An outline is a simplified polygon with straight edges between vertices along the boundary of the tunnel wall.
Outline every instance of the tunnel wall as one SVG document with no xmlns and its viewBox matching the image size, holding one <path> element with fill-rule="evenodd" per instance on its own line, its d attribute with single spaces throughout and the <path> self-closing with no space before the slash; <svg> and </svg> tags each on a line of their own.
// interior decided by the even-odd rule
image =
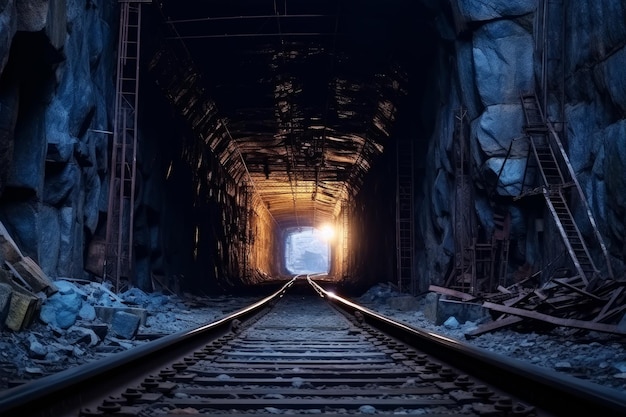
<svg viewBox="0 0 626 417">
<path fill-rule="evenodd" d="M 68 8 L 65 0 L 6 2 L 0 4 L 0 218 L 25 254 L 38 262 L 46 273 L 53 277 L 64 276 L 85 277 L 84 264 L 85 247 L 98 228 L 100 214 L 106 205 L 103 186 L 108 160 L 107 148 L 112 92 L 111 80 L 115 35 L 110 26 L 116 5 L 107 1 L 95 1 Z"/>
<path fill-rule="evenodd" d="M 246 284 L 255 284 L 271 277 L 274 278 L 281 276 L 286 275 L 284 269 L 280 267 L 284 262 L 284 242 L 283 237 L 275 221 L 265 207 L 262 201 L 256 199 L 251 202 L 247 220 L 248 224 L 248 237 L 247 244 L 243 249 L 246 253 L 245 263 L 246 267 L 243 282 Z"/>
<path fill-rule="evenodd" d="M 50 277 L 102 279 L 108 194 L 109 145 L 113 128 L 113 108 L 118 19 L 118 3 L 98 0 L 82 4 L 53 0 L 48 2 L 2 2 L 0 13 L 0 218 L 24 253 L 34 259 Z M 247 217 L 242 215 L 241 191 L 167 100 L 149 75 L 142 74 L 140 87 L 138 156 L 137 163 L 134 244 L 135 259 L 132 284 L 145 290 L 200 291 L 212 292 L 230 289 L 262 275 L 274 273 L 273 229 L 262 211 L 252 221 L 258 243 L 246 246 L 246 237 L 236 231 Z M 154 47 L 154 37 L 146 37 L 141 54 L 145 57 Z M 244 247 L 252 253 L 246 270 L 243 259 Z"/>
<path fill-rule="evenodd" d="M 454 120 L 456 111 L 462 108 L 467 111 L 467 134 L 474 204 L 467 208 L 479 234 L 490 236 L 494 230 L 494 199 L 511 216 L 511 251 L 507 274 L 513 278 L 518 271 L 535 271 L 568 266 L 563 245 L 541 198 L 513 201 L 521 190 L 527 151 L 515 147 L 523 133 L 524 116 L 520 98 L 521 93 L 536 91 L 541 102 L 546 101 L 547 116 L 561 131 L 560 136 L 610 254 L 615 275 L 623 277 L 626 256 L 624 208 L 626 185 L 623 175 L 626 157 L 624 149 L 625 101 L 623 70 L 626 53 L 625 5 L 621 2 L 564 1 L 562 8 L 554 2 L 534 1 L 493 1 L 488 4 L 471 0 L 456 0 L 440 4 L 438 26 L 440 49 L 439 58 L 428 81 L 420 116 L 434 111 L 432 130 L 425 130 L 428 139 L 423 161 L 423 175 L 417 188 L 416 234 L 423 243 L 423 249 L 417 249 L 417 273 L 422 291 L 431 283 L 442 285 L 453 263 L 455 223 Z M 576 209 L 575 216 L 583 216 L 580 204 Z M 583 234 L 590 235 L 590 229 L 582 229 Z M 506 156 L 512 142 L 513 152 Z M 506 159 L 506 169 L 500 171 Z"/>
<path fill-rule="evenodd" d="M 395 213 L 395 192 L 396 188 L 395 163 L 395 151 L 392 145 L 377 159 L 365 177 L 360 191 L 353 199 L 349 224 L 349 234 L 350 268 L 343 281 L 342 285 L 347 292 L 358 294 L 378 282 L 392 281 L 395 274 L 395 232 L 396 228 Z"/>
</svg>

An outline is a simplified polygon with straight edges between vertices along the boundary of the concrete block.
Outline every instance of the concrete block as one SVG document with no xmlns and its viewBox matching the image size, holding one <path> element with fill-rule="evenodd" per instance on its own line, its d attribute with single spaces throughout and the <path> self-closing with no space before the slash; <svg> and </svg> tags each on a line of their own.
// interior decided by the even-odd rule
<svg viewBox="0 0 626 417">
<path fill-rule="evenodd" d="M 462 324 L 468 321 L 475 322 L 480 322 L 490 317 L 489 310 L 484 308 L 481 304 L 450 300 L 439 298 L 437 305 L 437 311 L 435 325 L 442 325 L 449 317 L 455 317 L 458 322 Z"/>
<path fill-rule="evenodd" d="M 489 311 L 480 304 L 459 301 L 442 298 L 440 294 L 434 293 L 429 293 L 423 299 L 422 303 L 423 305 L 422 310 L 425 317 L 435 325 L 443 325 L 450 317 L 454 317 L 461 325 L 467 321 L 476 322 L 480 322 L 491 318 Z"/>
<path fill-rule="evenodd" d="M 95 306 L 96 315 L 101 321 L 108 323 L 112 323 L 114 315 L 118 312 L 123 312 L 132 314 L 137 316 L 140 320 L 140 325 L 145 325 L 147 317 L 147 311 L 141 308 L 127 307 L 115 307 L 99 306 Z"/>
<path fill-rule="evenodd" d="M 117 311 L 113 316 L 111 324 L 111 329 L 112 333 L 122 338 L 127 339 L 132 339 L 136 334 L 138 330 L 140 323 L 140 317 L 134 314 L 121 311 Z"/>
</svg>

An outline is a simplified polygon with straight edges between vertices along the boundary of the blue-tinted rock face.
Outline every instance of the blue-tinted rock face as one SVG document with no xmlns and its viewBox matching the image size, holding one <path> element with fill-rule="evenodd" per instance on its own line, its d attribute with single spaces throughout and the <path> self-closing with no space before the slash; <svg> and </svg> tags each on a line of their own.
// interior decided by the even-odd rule
<svg viewBox="0 0 626 417">
<path fill-rule="evenodd" d="M 0 193 L 8 187 L 14 195 L 12 203 L 0 206 L 0 215 L 26 253 L 40 262 L 44 271 L 51 276 L 83 276 L 83 248 L 85 244 L 85 227 L 93 234 L 98 223 L 98 206 L 101 190 L 100 185 L 107 170 L 106 135 L 94 131 L 108 131 L 112 78 L 112 63 L 115 41 L 110 32 L 107 13 L 116 4 L 106 1 L 94 1 L 86 8 L 84 2 L 29 1 L 0 1 L 0 70 L 6 81 L 0 89 Z M 11 44 L 16 45 L 15 51 L 10 55 Z"/>
<path fill-rule="evenodd" d="M 522 15 L 534 12 L 537 2 L 536 0 L 494 0 L 490 1 L 478 0 L 459 0 L 458 3 L 459 10 L 463 17 L 470 21 L 480 21 L 491 20 L 506 17 L 510 17 Z"/>
<path fill-rule="evenodd" d="M 542 55 L 543 9 L 537 11 L 540 1 L 493 1 L 457 0 L 454 5 L 460 16 L 455 16 L 455 25 L 462 30 L 455 45 L 454 68 L 458 82 L 448 95 L 440 98 L 441 102 L 456 103 L 467 108 L 471 169 L 475 193 L 474 214 L 481 230 L 492 231 L 494 204 L 488 204 L 485 195 L 518 196 L 522 189 L 522 181 L 539 184 L 532 171 L 527 170 L 528 140 L 523 137 L 525 120 L 519 94 L 536 91 L 542 103 L 542 64 L 546 64 L 548 118 L 559 127 L 559 135 L 590 209 L 612 257 L 616 274 L 623 274 L 626 255 L 625 229 L 626 220 L 624 191 L 626 187 L 626 75 L 626 4 L 622 2 L 579 1 L 563 10 L 547 5 L 547 60 Z M 445 261 L 439 250 L 447 245 L 442 219 L 453 225 L 454 216 L 441 217 L 443 201 L 447 200 L 452 212 L 456 190 L 452 186 L 443 197 L 440 175 L 425 175 L 423 187 L 437 190 L 432 199 L 424 202 L 433 210 L 420 209 L 421 215 L 432 216 L 432 221 L 423 220 L 418 227 L 429 247 L 422 257 L 441 257 L 427 262 L 419 275 L 428 276 L 430 265 Z M 513 249 L 518 262 L 540 265 L 542 250 L 535 226 L 543 222 L 542 208 L 536 204 L 518 206 L 511 202 L 508 208 L 517 245 Z M 432 166 L 452 166 L 452 152 L 439 152 L 440 147 L 433 145 L 427 159 Z M 454 119 L 453 109 L 443 107 L 438 116 L 440 126 Z M 584 207 L 578 206 L 573 209 L 576 219 L 585 216 Z M 441 141 L 443 133 L 437 131 L 430 140 L 434 143 Z M 438 228 L 424 227 L 432 222 L 437 223 Z M 454 177 L 455 171 L 450 168 L 446 175 Z M 583 232 L 589 232 L 589 226 L 582 226 Z"/>
<path fill-rule="evenodd" d="M 519 103 L 520 92 L 530 91 L 534 88 L 533 69 L 533 42 L 532 35 L 519 25 L 509 20 L 500 20 L 485 24 L 474 33 L 473 44 L 473 56 L 476 86 L 479 92 L 483 105 Z"/>
</svg>

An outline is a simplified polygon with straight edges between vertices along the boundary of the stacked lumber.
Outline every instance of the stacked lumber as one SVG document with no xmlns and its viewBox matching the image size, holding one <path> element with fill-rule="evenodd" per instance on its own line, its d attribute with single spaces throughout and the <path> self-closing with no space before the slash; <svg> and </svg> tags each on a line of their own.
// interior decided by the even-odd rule
<svg viewBox="0 0 626 417">
<path fill-rule="evenodd" d="M 626 282 L 609 279 L 602 280 L 592 288 L 586 281 L 579 276 L 552 278 L 552 279 L 539 288 L 516 284 L 508 288 L 498 287 L 499 293 L 473 295 L 462 293 L 441 287 L 431 286 L 429 290 L 465 301 L 482 302 L 482 306 L 492 311 L 496 317 L 492 322 L 486 323 L 466 334 L 467 338 L 508 327 L 541 322 L 550 326 L 559 326 L 599 332 L 626 335 L 626 323 L 621 323 L 626 312 Z"/>
<path fill-rule="evenodd" d="M 44 298 L 53 294 L 58 291 L 53 281 L 47 276 L 33 259 L 23 255 L 3 224 L 0 221 L 0 283 L 5 283 L 1 290 L 9 293 L 5 295 L 9 301 L 9 308 L 4 323 L 0 323 L 0 329 L 2 324 L 14 331 L 20 331 L 30 326 L 40 308 Z"/>
</svg>

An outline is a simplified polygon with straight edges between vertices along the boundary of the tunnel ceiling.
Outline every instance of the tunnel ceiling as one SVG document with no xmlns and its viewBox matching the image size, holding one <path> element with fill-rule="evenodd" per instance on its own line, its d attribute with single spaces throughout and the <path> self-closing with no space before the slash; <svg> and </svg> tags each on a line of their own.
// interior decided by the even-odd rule
<svg viewBox="0 0 626 417">
<path fill-rule="evenodd" d="M 411 0 L 354 1 L 299 0 L 295 1 L 247 0 L 202 1 L 196 0 L 165 0 L 160 3 L 161 24 L 165 34 L 162 49 L 184 50 L 187 56 L 156 65 L 161 84 L 176 84 L 169 78 L 186 77 L 187 83 L 178 82 L 180 91 L 170 91 L 173 101 L 239 184 L 247 184 L 258 196 L 281 227 L 308 226 L 331 220 L 338 214 L 342 201 L 357 193 L 370 166 L 388 144 L 400 103 L 408 93 L 409 64 L 419 59 L 420 44 L 432 42 L 427 14 Z M 203 123 L 210 116 L 214 122 Z"/>
</svg>

